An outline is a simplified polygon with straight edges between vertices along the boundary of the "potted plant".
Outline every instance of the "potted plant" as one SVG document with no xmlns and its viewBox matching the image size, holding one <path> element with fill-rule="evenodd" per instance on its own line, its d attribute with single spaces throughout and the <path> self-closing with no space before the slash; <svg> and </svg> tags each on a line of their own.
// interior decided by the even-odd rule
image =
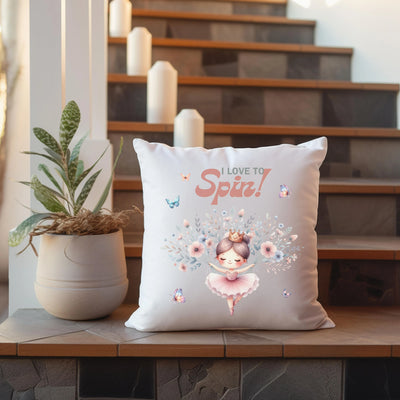
<svg viewBox="0 0 400 400">
<path fill-rule="evenodd" d="M 34 135 L 44 146 L 45 153 L 23 152 L 32 155 L 41 157 L 54 166 L 53 171 L 45 164 L 39 164 L 38 168 L 48 178 L 48 184 L 43 184 L 35 174 L 29 182 L 22 182 L 33 190 L 34 195 L 48 212 L 35 212 L 9 233 L 9 246 L 17 246 L 29 234 L 29 243 L 22 251 L 31 245 L 38 258 L 38 262 L 35 285 L 35 291 L 39 302 L 50 314 L 64 319 L 81 320 L 99 318 L 109 314 L 122 303 L 128 288 L 127 274 L 122 232 L 121 228 L 127 224 L 131 211 L 111 212 L 102 208 L 110 190 L 114 171 L 122 150 L 122 137 L 118 154 L 115 160 L 110 178 L 95 207 L 91 210 L 84 209 L 84 204 L 101 170 L 93 171 L 107 149 L 101 155 L 93 165 L 85 169 L 84 163 L 79 157 L 81 148 L 87 136 L 83 137 L 72 147 L 72 141 L 80 123 L 80 109 L 74 101 L 70 101 L 62 112 L 60 124 L 59 141 L 42 128 L 33 128 Z M 42 236 L 38 254 L 32 242 L 33 236 Z"/>
</svg>

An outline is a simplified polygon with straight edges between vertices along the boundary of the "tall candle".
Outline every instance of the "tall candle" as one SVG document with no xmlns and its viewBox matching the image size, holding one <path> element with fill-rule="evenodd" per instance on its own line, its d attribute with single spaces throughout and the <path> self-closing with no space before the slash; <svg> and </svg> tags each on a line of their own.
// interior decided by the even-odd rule
<svg viewBox="0 0 400 400">
<path fill-rule="evenodd" d="M 148 72 L 147 85 L 147 123 L 158 123 L 173 124 L 177 111 L 177 85 L 178 73 L 168 61 L 157 61 Z"/>
<path fill-rule="evenodd" d="M 109 7 L 109 35 L 112 37 L 126 37 L 131 30 L 132 12 L 132 5 L 130 0 L 111 0 Z"/>
<path fill-rule="evenodd" d="M 152 54 L 152 36 L 148 30 L 144 27 L 136 27 L 128 34 L 127 41 L 127 74 L 129 75 L 146 76 L 151 66 Z"/>
<path fill-rule="evenodd" d="M 194 109 L 183 109 L 176 117 L 174 123 L 174 134 L 173 138 L 174 142 L 174 146 L 181 147 L 204 147 L 204 118 L 200 115 L 198 111 Z"/>
</svg>

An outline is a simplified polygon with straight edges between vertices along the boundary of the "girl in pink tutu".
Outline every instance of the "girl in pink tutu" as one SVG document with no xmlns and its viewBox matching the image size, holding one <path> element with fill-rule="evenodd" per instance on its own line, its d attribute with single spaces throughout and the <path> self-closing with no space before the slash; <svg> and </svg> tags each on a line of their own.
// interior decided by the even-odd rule
<svg viewBox="0 0 400 400">
<path fill-rule="evenodd" d="M 221 267 L 209 263 L 213 268 L 222 274 L 210 273 L 206 279 L 206 284 L 212 292 L 226 299 L 231 315 L 233 315 L 235 305 L 244 297 L 256 290 L 259 285 L 259 279 L 257 275 L 253 273 L 242 274 L 256 265 L 253 264 L 240 268 L 247 260 L 250 254 L 249 244 L 250 238 L 243 233 L 233 232 L 230 229 L 229 235 L 220 241 L 217 246 L 216 251 L 217 259 Z"/>
</svg>

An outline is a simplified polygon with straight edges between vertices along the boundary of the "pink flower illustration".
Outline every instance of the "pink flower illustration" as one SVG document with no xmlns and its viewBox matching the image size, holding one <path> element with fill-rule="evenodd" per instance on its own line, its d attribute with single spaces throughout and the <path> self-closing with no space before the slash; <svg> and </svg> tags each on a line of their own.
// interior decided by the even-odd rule
<svg viewBox="0 0 400 400">
<path fill-rule="evenodd" d="M 206 241 L 206 245 L 208 248 L 212 247 L 213 243 L 214 242 L 210 239 L 207 239 Z"/>
<path fill-rule="evenodd" d="M 267 258 L 275 257 L 274 256 L 277 250 L 276 246 L 271 242 L 267 241 L 268 242 L 264 242 L 261 244 L 261 248 L 260 250 L 261 254 Z"/>
<path fill-rule="evenodd" d="M 184 219 L 183 223 L 184 227 L 188 228 L 190 225 L 189 221 L 185 219 Z"/>
<path fill-rule="evenodd" d="M 243 217 L 245 212 L 245 211 L 246 210 L 242 209 L 238 212 L 238 216 L 241 217 Z"/>
<path fill-rule="evenodd" d="M 195 257 L 197 258 L 201 256 L 204 252 L 205 249 L 203 244 L 197 241 L 194 241 L 189 247 L 189 253 L 191 257 Z"/>
<path fill-rule="evenodd" d="M 290 238 L 291 241 L 295 241 L 298 237 L 298 235 L 291 235 Z"/>
<path fill-rule="evenodd" d="M 179 270 L 185 272 L 187 271 L 187 267 L 184 263 L 180 263 L 179 268 Z"/>
</svg>

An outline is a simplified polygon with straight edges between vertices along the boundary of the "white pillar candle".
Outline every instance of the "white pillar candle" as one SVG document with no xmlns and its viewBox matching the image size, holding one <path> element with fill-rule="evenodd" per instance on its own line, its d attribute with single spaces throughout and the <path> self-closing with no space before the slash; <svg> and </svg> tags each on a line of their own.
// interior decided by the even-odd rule
<svg viewBox="0 0 400 400">
<path fill-rule="evenodd" d="M 147 123 L 158 123 L 173 124 L 177 111 L 177 87 L 178 73 L 168 61 L 157 61 L 148 72 L 147 85 Z"/>
<path fill-rule="evenodd" d="M 174 123 L 174 146 L 181 147 L 204 147 L 204 118 L 200 115 L 198 111 L 194 109 L 183 109 L 176 117 Z"/>
<path fill-rule="evenodd" d="M 132 5 L 130 0 L 111 0 L 109 8 L 109 35 L 112 37 L 127 37 L 127 36 L 131 30 L 132 12 Z"/>
<path fill-rule="evenodd" d="M 128 34 L 127 41 L 127 74 L 130 75 L 142 76 L 146 76 L 151 66 L 152 54 L 152 36 L 148 30 L 144 27 L 136 27 Z"/>
</svg>

